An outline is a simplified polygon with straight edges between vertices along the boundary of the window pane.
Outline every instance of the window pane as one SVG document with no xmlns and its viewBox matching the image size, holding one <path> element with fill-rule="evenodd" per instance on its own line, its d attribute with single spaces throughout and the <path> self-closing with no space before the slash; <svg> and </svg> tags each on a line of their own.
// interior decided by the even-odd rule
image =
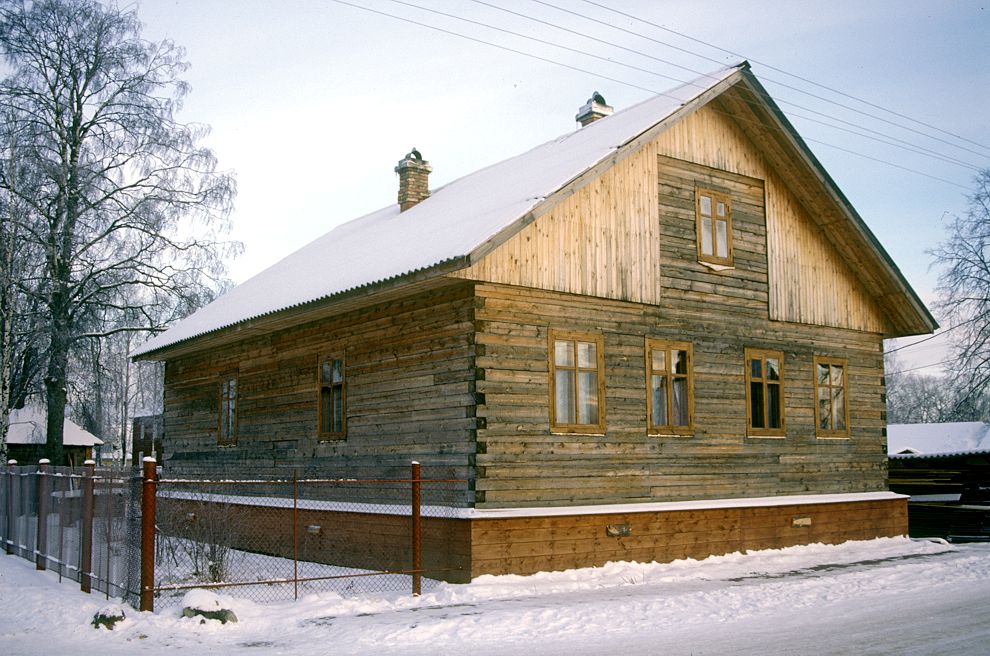
<svg viewBox="0 0 990 656">
<path fill-rule="evenodd" d="M 780 380 L 780 366 L 778 358 L 767 358 L 766 362 L 767 372 L 767 380 Z"/>
<path fill-rule="evenodd" d="M 833 399 L 832 406 L 833 414 L 834 430 L 843 431 L 846 429 L 845 420 L 844 395 L 843 389 L 839 388 L 833 390 Z"/>
<path fill-rule="evenodd" d="M 751 359 L 750 370 L 750 374 L 751 378 L 756 379 L 762 379 L 762 360 L 758 358 Z"/>
<path fill-rule="evenodd" d="M 777 429 L 781 428 L 781 412 L 780 385 L 774 384 L 768 384 L 766 388 L 767 396 L 767 428 Z"/>
<path fill-rule="evenodd" d="M 716 249 L 715 256 L 722 258 L 728 258 L 727 223 L 721 219 L 716 222 Z"/>
<path fill-rule="evenodd" d="M 819 430 L 830 430 L 832 425 L 831 414 L 831 405 L 829 391 L 827 388 L 819 388 L 818 393 L 819 419 Z"/>
<path fill-rule="evenodd" d="M 726 206 L 724 202 L 717 202 L 717 217 L 726 217 Z"/>
<path fill-rule="evenodd" d="M 331 381 L 332 372 L 331 374 L 331 364 L 329 360 L 323 360 L 321 364 L 321 371 L 320 376 L 321 380 L 321 384 L 329 384 Z"/>
<path fill-rule="evenodd" d="M 666 350 L 657 349 L 652 351 L 652 369 L 656 372 L 666 372 Z"/>
<path fill-rule="evenodd" d="M 578 366 L 584 368 L 593 368 L 597 369 L 597 345 L 592 342 L 577 342 L 578 360 Z"/>
<path fill-rule="evenodd" d="M 574 366 L 574 349 L 573 342 L 569 340 L 555 340 L 555 364 L 558 366 Z"/>
<path fill-rule="evenodd" d="M 840 365 L 836 365 L 832 364 L 831 367 L 831 382 L 832 386 L 843 386 L 843 367 Z"/>
<path fill-rule="evenodd" d="M 598 376 L 597 372 L 580 371 L 579 376 L 578 419 L 578 423 L 583 424 L 597 424 L 599 420 L 598 409 Z"/>
<path fill-rule="evenodd" d="M 710 217 L 702 217 L 701 222 L 701 250 L 703 254 L 711 255 L 713 253 L 712 234 L 712 221 Z"/>
<path fill-rule="evenodd" d="M 686 378 L 679 378 L 672 381 L 672 390 L 673 394 L 672 403 L 672 419 L 671 424 L 675 426 L 689 426 L 688 397 L 688 382 Z"/>
<path fill-rule="evenodd" d="M 668 425 L 667 408 L 667 380 L 665 376 L 654 375 L 652 378 L 652 418 L 654 426 L 663 426 Z"/>
<path fill-rule="evenodd" d="M 574 424 L 576 419 L 574 403 L 575 395 L 575 371 L 563 370 L 556 370 L 555 390 L 556 408 L 555 406 L 556 420 L 557 424 Z"/>
<path fill-rule="evenodd" d="M 331 431 L 339 433 L 343 431 L 343 388 L 339 386 L 332 387 L 333 407 L 331 427 Z"/>
<path fill-rule="evenodd" d="M 750 400 L 751 424 L 753 428 L 766 428 L 764 413 L 764 400 L 763 393 L 764 391 L 763 384 L 759 382 L 750 382 Z"/>
<path fill-rule="evenodd" d="M 343 361 L 339 359 L 334 359 L 332 362 L 332 373 L 331 382 L 338 384 L 343 382 Z"/>
<path fill-rule="evenodd" d="M 671 354 L 673 369 L 673 373 L 677 374 L 686 375 L 687 373 L 687 352 L 683 350 L 673 350 Z"/>
<path fill-rule="evenodd" d="M 818 364 L 817 367 L 817 375 L 818 385 L 827 385 L 829 381 L 829 366 L 826 364 Z"/>
<path fill-rule="evenodd" d="M 703 216 L 711 217 L 712 213 L 712 199 L 708 196 L 702 195 L 700 198 L 700 211 Z"/>
<path fill-rule="evenodd" d="M 321 402 L 320 415 L 321 421 L 320 432 L 325 433 L 332 432 L 331 425 L 332 409 L 330 388 L 324 387 L 321 390 Z"/>
</svg>

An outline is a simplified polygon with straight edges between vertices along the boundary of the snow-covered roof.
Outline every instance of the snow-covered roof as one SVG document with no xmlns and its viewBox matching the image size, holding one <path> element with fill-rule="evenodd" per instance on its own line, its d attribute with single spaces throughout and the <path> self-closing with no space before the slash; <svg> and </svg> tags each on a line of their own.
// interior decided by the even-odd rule
<svg viewBox="0 0 990 656">
<path fill-rule="evenodd" d="M 913 424 L 890 424 L 887 429 L 888 453 L 891 457 L 925 457 L 990 453 L 990 425 L 982 422 L 951 422 L 947 423 Z"/>
<path fill-rule="evenodd" d="M 396 204 L 341 225 L 243 283 L 163 333 L 149 340 L 131 354 L 135 357 L 242 322 L 463 258 L 534 209 L 540 202 L 681 108 L 749 65 L 743 63 L 719 71 L 661 94 L 523 153 L 463 177 L 431 192 L 430 197 L 401 214 Z"/>
<path fill-rule="evenodd" d="M 7 444 L 43 444 L 46 440 L 46 422 L 47 416 L 44 409 L 36 406 L 28 406 L 22 409 L 12 410 L 8 422 L 8 431 L 6 440 Z M 91 446 L 102 445 L 103 441 L 70 420 L 65 418 L 63 433 L 63 446 Z"/>
</svg>

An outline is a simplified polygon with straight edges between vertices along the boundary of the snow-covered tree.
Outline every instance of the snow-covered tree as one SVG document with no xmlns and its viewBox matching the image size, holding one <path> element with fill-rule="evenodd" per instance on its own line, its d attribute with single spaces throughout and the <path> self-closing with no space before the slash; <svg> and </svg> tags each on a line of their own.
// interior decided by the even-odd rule
<svg viewBox="0 0 990 656">
<path fill-rule="evenodd" d="M 88 0 L 0 0 L 0 51 L 11 73 L 0 82 L 0 112 L 7 120 L 3 160 L 17 160 L 17 166 L 0 168 L 0 191 L 24 210 L 7 217 L 19 232 L 19 242 L 39 250 L 39 276 L 22 291 L 42 309 L 43 388 L 47 409 L 48 457 L 60 460 L 70 354 L 83 342 L 123 332 L 156 330 L 192 305 L 224 275 L 223 256 L 231 245 L 222 239 L 235 189 L 232 175 L 217 172 L 214 154 L 199 144 L 207 128 L 179 122 L 175 116 L 189 87 L 179 77 L 187 68 L 182 49 L 169 41 L 143 41 L 136 11 Z"/>
<path fill-rule="evenodd" d="M 975 190 L 968 198 L 968 209 L 964 215 L 956 218 L 949 227 L 949 238 L 934 251 L 937 263 L 942 267 L 938 288 L 939 298 L 938 308 L 949 324 L 956 326 L 951 333 L 953 348 L 958 361 L 953 377 L 960 388 L 966 392 L 957 399 L 959 405 L 969 403 L 990 389 L 990 169 L 984 169 L 975 178 Z"/>
</svg>

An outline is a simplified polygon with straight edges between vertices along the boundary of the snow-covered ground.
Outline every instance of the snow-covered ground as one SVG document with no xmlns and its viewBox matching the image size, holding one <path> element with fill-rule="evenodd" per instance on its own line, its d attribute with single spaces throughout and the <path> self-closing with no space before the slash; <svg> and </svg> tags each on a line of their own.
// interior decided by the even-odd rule
<svg viewBox="0 0 990 656">
<path fill-rule="evenodd" d="M 184 651 L 195 653 L 324 655 L 329 654 L 623 654 L 707 655 L 742 654 L 941 654 L 990 655 L 990 544 L 964 545 L 894 538 L 827 546 L 816 545 L 661 564 L 612 563 L 603 567 L 528 576 L 483 577 L 468 585 L 443 585 L 419 598 L 402 595 L 347 600 L 328 592 L 292 602 L 266 605 L 219 596 L 239 617 L 237 624 L 180 617 L 179 607 L 143 614 L 124 606 L 127 618 L 112 631 L 89 626 L 95 613 L 109 604 L 101 595 L 83 595 L 72 581 L 59 583 L 53 574 L 36 572 L 29 561 L 0 554 L 0 653 L 7 655 L 38 654 L 108 655 Z"/>
</svg>

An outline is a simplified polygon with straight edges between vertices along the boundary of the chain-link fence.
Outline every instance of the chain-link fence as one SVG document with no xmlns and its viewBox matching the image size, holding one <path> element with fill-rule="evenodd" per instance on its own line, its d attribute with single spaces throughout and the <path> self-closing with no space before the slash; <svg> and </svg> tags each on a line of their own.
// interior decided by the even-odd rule
<svg viewBox="0 0 990 656">
<path fill-rule="evenodd" d="M 0 535 L 5 552 L 33 561 L 39 569 L 48 569 L 79 583 L 84 590 L 97 590 L 109 597 L 122 597 L 134 602 L 138 599 L 140 565 L 138 509 L 139 481 L 130 470 L 57 467 L 42 464 L 25 466 L 9 465 L 0 469 Z"/>
<path fill-rule="evenodd" d="M 343 477 L 213 481 L 161 479 L 157 483 L 154 593 L 156 606 L 176 604 L 188 589 L 206 587 L 263 602 L 295 598 L 316 591 L 332 591 L 345 596 L 392 591 L 417 592 L 442 580 L 463 580 L 466 575 L 460 557 L 464 544 L 455 521 L 457 500 L 463 497 L 466 481 L 431 478 L 413 469 L 408 480 L 362 480 Z"/>
</svg>

